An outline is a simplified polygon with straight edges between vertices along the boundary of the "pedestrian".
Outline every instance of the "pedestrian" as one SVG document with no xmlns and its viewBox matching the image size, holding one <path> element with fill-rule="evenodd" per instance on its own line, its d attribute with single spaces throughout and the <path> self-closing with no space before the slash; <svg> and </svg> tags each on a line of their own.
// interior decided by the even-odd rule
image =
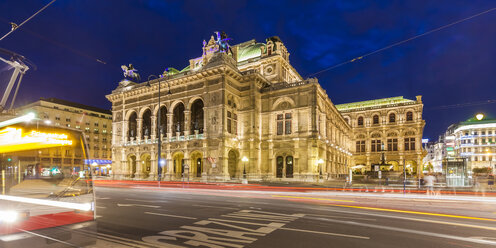
<svg viewBox="0 0 496 248">
<path fill-rule="evenodd" d="M 426 188 L 426 194 L 429 195 L 433 194 L 433 188 L 435 180 L 436 180 L 434 176 L 430 173 L 428 175 L 424 177 L 424 181 Z"/>
</svg>

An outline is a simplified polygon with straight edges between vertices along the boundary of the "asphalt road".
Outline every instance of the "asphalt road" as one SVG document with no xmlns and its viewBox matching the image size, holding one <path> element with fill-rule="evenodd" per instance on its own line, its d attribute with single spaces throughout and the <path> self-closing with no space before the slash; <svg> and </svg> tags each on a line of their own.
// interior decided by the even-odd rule
<svg viewBox="0 0 496 248">
<path fill-rule="evenodd" d="M 250 192 L 225 190 L 134 188 L 115 188 L 97 187 L 97 204 L 98 243 L 94 247 L 249 247 L 420 247 L 496 247 L 496 204 L 492 202 L 466 200 L 430 198 L 392 198 L 373 195 L 347 194 L 321 194 L 268 192 Z"/>
</svg>

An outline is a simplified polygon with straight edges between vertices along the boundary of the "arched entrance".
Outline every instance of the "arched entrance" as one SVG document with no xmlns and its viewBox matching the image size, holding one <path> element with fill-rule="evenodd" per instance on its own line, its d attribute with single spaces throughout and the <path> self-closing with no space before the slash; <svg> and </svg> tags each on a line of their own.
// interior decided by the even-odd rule
<svg viewBox="0 0 496 248">
<path fill-rule="evenodd" d="M 136 171 L 136 156 L 134 155 L 129 155 L 127 158 L 128 170 L 127 170 L 129 173 L 129 177 L 134 178 Z"/>
<path fill-rule="evenodd" d="M 142 168 L 141 172 L 143 175 L 143 177 L 148 177 L 151 171 L 151 158 L 150 154 L 146 154 L 148 153 L 141 155 L 141 162 Z"/>
<path fill-rule="evenodd" d="M 173 154 L 173 167 L 176 178 L 182 178 L 182 174 L 184 173 L 184 154 L 180 152 Z"/>
<path fill-rule="evenodd" d="M 194 152 L 190 155 L 191 171 L 192 175 L 195 177 L 201 177 L 203 170 L 202 153 L 198 152 Z"/>
<path fill-rule="evenodd" d="M 191 133 L 194 133 L 196 129 L 200 134 L 203 133 L 204 125 L 204 113 L 203 109 L 204 105 L 202 100 L 200 99 L 196 99 L 191 106 L 191 128 L 190 126 Z"/>
<path fill-rule="evenodd" d="M 230 150 L 228 154 L 228 169 L 229 177 L 232 178 L 236 177 L 237 171 L 237 169 L 238 157 L 236 152 L 232 150 Z"/>
<path fill-rule="evenodd" d="M 166 157 L 166 154 L 162 153 L 160 159 L 161 161 L 158 160 L 158 153 L 155 157 L 155 161 L 160 161 L 158 162 L 157 162 L 159 167 L 158 168 L 158 173 L 162 174 L 161 175 L 166 173 L 168 169 L 168 165 Z"/>
<path fill-rule="evenodd" d="M 417 165 L 416 161 L 410 160 L 406 160 L 408 161 L 405 161 L 406 168 L 405 169 L 407 174 L 410 175 L 415 175 L 417 172 Z"/>
</svg>

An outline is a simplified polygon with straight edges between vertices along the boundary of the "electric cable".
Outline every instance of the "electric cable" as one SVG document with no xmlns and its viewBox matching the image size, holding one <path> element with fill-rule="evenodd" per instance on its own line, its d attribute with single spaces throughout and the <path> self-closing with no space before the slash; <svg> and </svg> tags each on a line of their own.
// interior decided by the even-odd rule
<svg viewBox="0 0 496 248">
<path fill-rule="evenodd" d="M 21 23 L 22 24 L 17 25 L 13 23 L 11 23 L 12 27 L 12 29 L 1 38 L 0 37 L 0 41 L 2 40 L 13 32 L 18 29 L 27 22 L 40 13 L 48 7 L 57 0 L 53 0 L 50 2 L 38 11 L 32 15 L 27 19 Z"/>
<path fill-rule="evenodd" d="M 306 77 L 308 78 L 319 74 L 333 69 L 341 66 L 347 64 L 357 61 L 374 54 L 399 45 L 426 35 L 433 33 L 452 26 L 471 19 L 490 12 L 496 10 L 496 8 L 492 8 L 481 12 L 480 12 L 476 14 L 456 21 L 437 28 L 412 37 L 392 44 L 382 48 L 376 50 L 365 54 L 346 61 L 332 66 L 324 69 L 312 74 L 310 74 Z"/>
</svg>

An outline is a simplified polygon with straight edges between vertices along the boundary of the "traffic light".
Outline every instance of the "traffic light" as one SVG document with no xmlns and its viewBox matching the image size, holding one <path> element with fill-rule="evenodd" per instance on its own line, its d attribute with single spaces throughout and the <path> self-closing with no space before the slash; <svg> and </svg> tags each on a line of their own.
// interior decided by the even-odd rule
<svg viewBox="0 0 496 248">
<path fill-rule="evenodd" d="M 13 161 L 12 160 L 10 157 L 6 160 L 9 162 Z"/>
</svg>

